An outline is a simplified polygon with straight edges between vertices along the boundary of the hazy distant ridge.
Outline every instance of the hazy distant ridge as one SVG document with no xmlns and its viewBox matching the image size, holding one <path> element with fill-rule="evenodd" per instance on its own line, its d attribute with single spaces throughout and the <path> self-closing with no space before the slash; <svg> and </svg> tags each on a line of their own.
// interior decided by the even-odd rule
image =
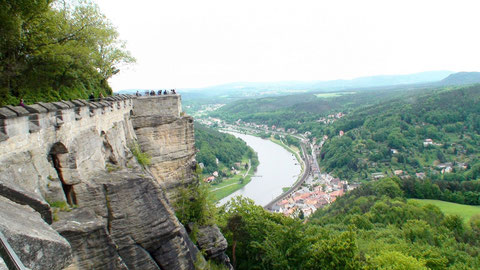
<svg viewBox="0 0 480 270">
<path fill-rule="evenodd" d="M 480 83 L 480 72 L 459 72 L 457 73 L 451 74 L 440 82 L 440 84 L 445 85 L 454 85 L 469 84 Z"/>
</svg>

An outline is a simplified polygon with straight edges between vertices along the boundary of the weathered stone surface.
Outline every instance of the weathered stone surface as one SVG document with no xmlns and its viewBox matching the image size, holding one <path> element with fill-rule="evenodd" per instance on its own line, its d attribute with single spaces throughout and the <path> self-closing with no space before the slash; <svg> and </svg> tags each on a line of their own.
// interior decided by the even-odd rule
<svg viewBox="0 0 480 270">
<path fill-rule="evenodd" d="M 128 269 L 118 254 L 114 244 L 107 232 L 104 221 L 96 216 L 92 210 L 84 208 L 82 209 L 75 209 L 69 213 L 63 213 L 59 216 L 60 221 L 54 223 L 53 228 L 69 241 L 73 250 L 75 265 L 80 269 Z"/>
<path fill-rule="evenodd" d="M 52 104 L 59 109 L 69 109 L 70 107 L 71 106 L 63 102 L 59 101 L 60 102 L 53 102 L 49 104 Z"/>
<path fill-rule="evenodd" d="M 2 132 L 0 132 L 0 142 L 3 141 L 7 140 L 9 138 L 8 135 L 7 135 Z"/>
<path fill-rule="evenodd" d="M 195 162 L 195 155 L 194 138 L 193 121 L 191 117 L 187 117 L 177 118 L 169 116 L 164 117 L 160 116 L 133 116 L 133 126 L 137 136 L 139 144 L 142 150 L 151 156 L 151 163 L 150 168 L 157 181 L 166 187 L 170 200 L 175 197 L 175 188 L 183 184 L 187 184 L 193 182 L 193 169 Z"/>
<path fill-rule="evenodd" d="M 78 99 L 76 100 L 75 100 L 70 101 L 76 105 L 74 106 L 86 106 L 90 103 L 89 102 L 85 100 Z"/>
<path fill-rule="evenodd" d="M 76 190 L 78 202 L 81 208 L 88 208 L 98 216 L 101 216 L 108 235 L 115 245 L 117 252 L 129 269 L 194 269 L 194 264 L 197 256 L 198 250 L 188 237 L 183 226 L 179 223 L 162 190 L 155 180 L 139 173 L 133 173 L 126 171 L 119 171 L 115 172 L 99 174 L 88 183 L 78 185 Z M 91 255 L 82 255 L 82 258 L 87 258 Z M 97 253 L 92 247 L 91 252 Z"/>
<path fill-rule="evenodd" d="M 95 102 L 89 102 L 88 105 L 90 108 L 91 109 L 99 108 L 100 106 Z"/>
<path fill-rule="evenodd" d="M 106 199 L 109 207 L 108 216 L 112 237 L 119 249 L 126 264 L 133 269 L 144 269 L 137 266 L 138 262 L 132 259 L 137 256 L 130 256 L 125 254 L 126 249 L 134 245 L 140 246 L 147 251 L 161 269 L 194 269 L 194 264 L 198 251 L 193 245 L 189 245 L 190 239 L 182 233 L 183 228 L 176 218 L 174 213 L 160 187 L 153 179 L 118 173 L 107 183 L 103 184 Z"/>
<path fill-rule="evenodd" d="M 31 269 L 62 269 L 69 265 L 72 258 L 70 244 L 47 224 L 41 218 L 39 214 L 28 206 L 20 205 L 0 196 L 0 228 L 16 253 L 25 266 Z"/>
<path fill-rule="evenodd" d="M 6 105 L 8 106 L 4 106 L 9 109 L 15 113 L 18 115 L 16 116 L 24 116 L 29 114 L 29 111 L 24 108 L 25 107 L 20 106 L 16 106 Z"/>
<path fill-rule="evenodd" d="M 17 117 L 17 114 L 11 110 L 7 108 L 3 107 L 0 107 L 0 119 L 7 119 Z"/>
<path fill-rule="evenodd" d="M 70 101 L 60 101 L 65 104 L 71 108 L 76 107 L 74 103 Z"/>
<path fill-rule="evenodd" d="M 2 258 L 0 256 L 0 270 L 8 270 L 7 266 Z"/>
<path fill-rule="evenodd" d="M 219 263 L 223 264 L 230 269 L 233 269 L 233 267 L 230 263 L 230 259 L 226 256 L 225 251 L 227 249 L 228 245 L 227 241 L 220 231 L 216 225 L 211 225 L 209 226 L 203 226 L 199 228 L 197 236 L 197 240 L 199 248 L 206 254 L 206 258 L 215 260 Z"/>
<path fill-rule="evenodd" d="M 181 97 L 178 95 L 162 95 L 160 96 L 139 97 L 133 100 L 134 104 L 134 108 L 137 116 L 150 116 L 154 115 L 180 117 L 181 111 Z"/>
<path fill-rule="evenodd" d="M 1 130 L 7 130 L 5 140 L 0 140 L 0 182 L 17 187 L 14 191 L 22 193 L 21 199 L 41 211 L 46 199 L 50 201 L 64 201 L 68 199 L 80 208 L 60 216 L 60 222 L 52 224 L 73 243 L 75 251 L 74 263 L 64 265 L 70 269 L 172 269 L 194 269 L 194 264 L 205 261 L 183 227 L 176 218 L 165 192 L 172 193 L 175 187 L 192 181 L 192 166 L 195 162 L 193 118 L 176 116 L 180 111 L 179 97 L 166 97 L 153 100 L 164 104 L 155 104 L 159 117 L 150 117 L 141 106 L 134 109 L 141 115 L 148 115 L 132 121 L 132 100 L 127 95 L 114 98 L 117 109 L 97 107 L 103 105 L 79 100 L 67 104 L 77 106 L 90 105 L 90 117 L 88 107 L 65 110 L 53 114 L 60 109 L 49 103 L 42 103 L 30 106 L 29 112 L 43 115 L 37 119 L 33 116 L 20 118 L 14 114 L 0 116 L 0 125 L 10 128 Z M 142 150 L 152 155 L 151 169 L 155 179 L 136 162 L 127 146 L 137 138 Z M 29 132 L 31 126 L 37 123 L 41 130 L 34 133 Z M 61 117 L 62 126 L 54 126 L 57 117 Z M 6 194 L 13 199 L 17 194 L 9 190 Z M 31 225 L 38 226 L 32 220 Z M 94 260 L 94 264 L 87 263 Z"/>
<path fill-rule="evenodd" d="M 43 107 L 49 111 L 50 112 L 54 112 L 59 110 L 59 108 L 55 106 L 51 103 L 38 102 L 37 104 Z"/>
<path fill-rule="evenodd" d="M 15 186 L 10 183 L 5 182 L 0 179 L 0 195 L 11 200 L 12 201 L 23 205 L 27 205 L 37 211 L 48 224 L 52 224 L 52 213 L 49 205 L 44 201 L 37 195 L 24 190 L 17 186 Z"/>
<path fill-rule="evenodd" d="M 30 105 L 25 105 L 25 109 L 31 113 L 46 113 L 47 111 L 47 109 L 37 104 L 34 104 Z"/>
</svg>

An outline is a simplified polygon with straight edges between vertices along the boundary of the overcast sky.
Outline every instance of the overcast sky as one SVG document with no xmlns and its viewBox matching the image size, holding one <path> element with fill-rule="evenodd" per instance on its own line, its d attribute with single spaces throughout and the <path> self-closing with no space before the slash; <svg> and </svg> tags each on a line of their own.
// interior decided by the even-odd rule
<svg viewBox="0 0 480 270">
<path fill-rule="evenodd" d="M 312 1 L 254 0 L 189 0 L 96 0 L 104 14 L 117 26 L 122 40 L 127 40 L 127 47 L 137 60 L 136 64 L 119 72 L 110 82 L 115 91 L 136 88 L 180 88 L 201 87 L 229 82 L 252 81 L 318 80 L 347 79 L 364 76 L 386 74 L 404 74 L 431 70 L 480 71 L 480 15 L 480 0 L 398 0 L 316 0 Z"/>
</svg>

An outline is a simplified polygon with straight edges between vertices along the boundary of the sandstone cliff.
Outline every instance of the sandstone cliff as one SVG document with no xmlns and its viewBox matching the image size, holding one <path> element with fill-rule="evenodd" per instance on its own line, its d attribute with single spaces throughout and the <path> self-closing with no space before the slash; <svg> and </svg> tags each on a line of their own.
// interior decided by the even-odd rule
<svg viewBox="0 0 480 270">
<path fill-rule="evenodd" d="M 180 97 L 176 95 L 136 99 L 125 96 L 112 97 L 100 102 L 73 101 L 69 102 L 41 103 L 24 107 L 1 107 L 0 113 L 0 227 L 27 268 L 35 269 L 193 269 L 204 264 L 204 260 L 196 245 L 191 241 L 185 229 L 175 216 L 168 197 L 174 197 L 176 186 L 187 185 L 193 181 L 192 173 L 195 163 L 195 154 L 192 118 L 181 113 Z M 198 243 L 208 256 L 229 264 L 224 252 L 226 248 L 225 240 L 217 228 L 206 227 Z M 129 148 L 135 141 L 153 158 L 150 169 L 143 168 L 136 161 Z M 50 205 L 62 206 L 53 210 Z"/>
</svg>

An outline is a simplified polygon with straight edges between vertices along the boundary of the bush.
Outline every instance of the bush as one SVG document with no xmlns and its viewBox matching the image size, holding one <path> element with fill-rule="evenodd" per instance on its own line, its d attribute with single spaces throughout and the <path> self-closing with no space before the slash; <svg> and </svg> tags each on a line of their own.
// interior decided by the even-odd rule
<svg viewBox="0 0 480 270">
<path fill-rule="evenodd" d="M 134 142 L 130 147 L 130 149 L 132 153 L 135 157 L 137 159 L 138 163 L 144 167 L 145 167 L 151 164 L 151 156 L 146 153 L 141 151 L 140 147 L 137 142 Z"/>
</svg>

